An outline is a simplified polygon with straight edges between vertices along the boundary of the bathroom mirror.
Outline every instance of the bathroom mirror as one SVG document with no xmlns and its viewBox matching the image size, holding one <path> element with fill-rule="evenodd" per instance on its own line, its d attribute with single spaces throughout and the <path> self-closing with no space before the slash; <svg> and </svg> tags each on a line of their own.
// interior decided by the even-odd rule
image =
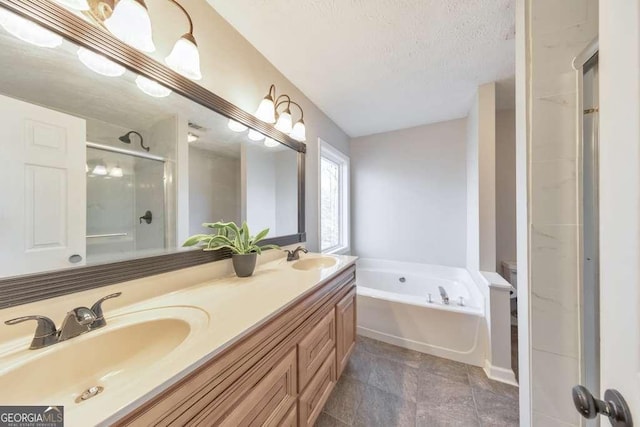
<svg viewBox="0 0 640 427">
<path fill-rule="evenodd" d="M 36 2 L 18 5 L 2 0 L 0 4 L 0 136 L 2 147 L 0 175 L 0 279 L 98 265 L 104 270 L 106 264 L 186 251 L 180 245 L 191 234 L 207 232 L 201 223 L 220 221 L 246 222 L 254 232 L 269 227 L 271 243 L 288 244 L 304 240 L 304 146 L 179 75 L 128 47 L 51 2 Z M 30 18 L 36 22 L 45 14 L 56 14 L 55 24 L 38 23 L 57 32 L 54 38 L 26 42 L 19 32 L 11 31 L 11 20 Z M 224 255 L 195 255 L 178 257 L 189 265 L 209 261 Z M 77 29 L 84 39 L 78 40 L 60 29 Z M 167 271 L 167 267 L 149 268 L 147 274 Z M 185 263 L 174 262 L 172 268 L 179 268 Z M 36 17 L 28 16 L 38 8 Z M 92 33 L 97 41 L 89 43 Z"/>
</svg>

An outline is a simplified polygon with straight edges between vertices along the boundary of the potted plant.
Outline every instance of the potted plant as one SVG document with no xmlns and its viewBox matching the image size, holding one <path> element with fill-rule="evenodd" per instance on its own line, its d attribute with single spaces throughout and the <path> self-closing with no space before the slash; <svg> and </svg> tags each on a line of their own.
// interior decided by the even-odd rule
<svg viewBox="0 0 640 427">
<path fill-rule="evenodd" d="M 199 234 L 192 236 L 185 241 L 183 246 L 188 247 L 197 245 L 201 245 L 205 251 L 217 250 L 226 248 L 231 250 L 234 269 L 238 277 L 248 277 L 252 275 L 254 271 L 258 254 L 262 254 L 262 250 L 269 249 L 279 249 L 278 245 L 258 245 L 267 236 L 269 232 L 268 228 L 261 231 L 255 236 L 251 236 L 247 223 L 245 221 L 240 228 L 235 222 L 218 222 L 214 223 L 206 223 L 202 226 L 216 231 L 212 234 Z"/>
</svg>

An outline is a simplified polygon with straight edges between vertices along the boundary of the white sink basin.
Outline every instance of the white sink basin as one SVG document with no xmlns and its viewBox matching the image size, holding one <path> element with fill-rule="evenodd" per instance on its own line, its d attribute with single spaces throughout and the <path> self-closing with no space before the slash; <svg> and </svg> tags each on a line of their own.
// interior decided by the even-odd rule
<svg viewBox="0 0 640 427">
<path fill-rule="evenodd" d="M 311 257 L 305 258 L 295 262 L 293 265 L 294 269 L 306 271 L 313 270 L 319 270 L 332 267 L 337 263 L 337 259 L 332 257 L 326 256 L 319 257 Z"/>
<path fill-rule="evenodd" d="M 96 396 L 117 393 L 121 385 L 143 379 L 145 372 L 153 372 L 153 368 L 160 369 L 163 361 L 172 359 L 166 357 L 181 347 L 186 339 L 209 321 L 206 313 L 196 308 L 168 307 L 132 313 L 107 320 L 108 324 L 103 328 L 43 349 L 22 351 L 9 363 L 2 363 L 0 371 L 0 401 L 4 404 L 36 404 L 41 405 L 56 404 L 73 405 L 85 403 L 77 399 L 84 391 L 92 387 L 101 387 L 102 391 Z"/>
</svg>

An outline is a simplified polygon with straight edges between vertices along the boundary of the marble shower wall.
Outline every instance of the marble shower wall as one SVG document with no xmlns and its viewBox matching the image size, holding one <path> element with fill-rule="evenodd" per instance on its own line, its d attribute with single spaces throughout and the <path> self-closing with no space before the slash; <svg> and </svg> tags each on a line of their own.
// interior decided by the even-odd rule
<svg viewBox="0 0 640 427">
<path fill-rule="evenodd" d="M 572 59 L 598 35 L 598 0 L 527 0 L 530 20 L 529 34 L 531 114 L 529 118 L 531 126 L 529 163 L 530 177 L 530 251 L 531 369 L 533 424 L 537 426 L 578 426 L 580 421 L 571 401 L 571 387 L 580 381 L 579 278 L 578 239 L 579 235 L 578 196 L 578 166 L 576 102 L 577 74 L 572 68 Z"/>
</svg>

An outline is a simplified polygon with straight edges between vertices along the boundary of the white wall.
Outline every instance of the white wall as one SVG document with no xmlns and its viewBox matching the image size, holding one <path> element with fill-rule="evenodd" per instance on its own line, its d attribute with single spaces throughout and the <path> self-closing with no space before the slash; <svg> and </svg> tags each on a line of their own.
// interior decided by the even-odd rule
<svg viewBox="0 0 640 427">
<path fill-rule="evenodd" d="M 466 227 L 466 172 L 465 149 L 466 119 L 439 123 L 352 139 L 351 144 L 352 212 L 352 253 L 362 257 L 426 263 L 461 267 L 465 267 Z"/>
<path fill-rule="evenodd" d="M 495 83 L 488 83 L 479 87 L 475 98 L 469 113 L 466 140 L 467 164 L 467 215 L 466 222 L 468 235 L 466 257 L 466 267 L 483 294 L 485 299 L 485 318 L 489 345 L 486 356 L 485 371 L 490 378 L 509 383 L 515 384 L 515 378 L 511 365 L 510 303 L 509 298 L 510 285 L 496 273 L 496 180 L 495 176 L 496 114 L 496 90 Z"/>
<path fill-rule="evenodd" d="M 240 159 L 222 156 L 210 151 L 190 146 L 189 151 L 189 222 L 190 234 L 206 233 L 201 224 L 206 222 L 229 221 L 240 222 Z"/>
<path fill-rule="evenodd" d="M 208 4 L 203 0 L 185 0 L 181 2 L 193 18 L 194 24 L 194 34 L 200 49 L 203 78 L 199 84 L 248 112 L 254 113 L 260 101 L 266 94 L 270 85 L 275 83 L 279 93 L 287 93 L 302 106 L 307 130 L 306 183 L 306 220 L 307 246 L 313 250 L 318 250 L 318 154 L 316 141 L 321 138 L 334 146 L 345 154 L 349 154 L 349 137 L 322 112 Z M 154 23 L 154 40 L 158 49 L 151 55 L 161 63 L 171 50 L 175 41 L 186 31 L 184 19 L 176 19 L 176 6 L 168 2 L 154 2 L 149 8 L 151 18 Z"/>
<path fill-rule="evenodd" d="M 276 165 L 275 158 L 272 153 L 267 152 L 251 147 L 247 147 L 243 152 L 243 162 L 245 185 L 245 196 L 243 199 L 246 204 L 246 214 L 245 219 L 250 229 L 255 233 L 266 228 L 270 229 L 270 235 L 279 235 L 276 224 Z"/>
<path fill-rule="evenodd" d="M 495 83 L 489 83 L 479 87 L 476 97 L 468 116 L 466 140 L 467 202 L 466 222 L 467 232 L 466 266 L 469 270 L 478 271 L 495 272 L 496 261 L 495 188 L 495 116 L 496 112 L 495 95 Z"/>
<path fill-rule="evenodd" d="M 502 274 L 501 261 L 516 261 L 516 178 L 515 155 L 515 110 L 503 110 L 496 113 L 496 191 L 496 271 Z"/>
<path fill-rule="evenodd" d="M 298 172 L 297 165 L 297 154 L 289 150 L 283 150 L 274 154 L 276 171 L 276 229 L 279 235 L 285 235 L 296 234 L 298 231 L 298 187 L 297 176 Z M 270 238 L 276 235 L 273 233 L 269 234 Z"/>
</svg>

